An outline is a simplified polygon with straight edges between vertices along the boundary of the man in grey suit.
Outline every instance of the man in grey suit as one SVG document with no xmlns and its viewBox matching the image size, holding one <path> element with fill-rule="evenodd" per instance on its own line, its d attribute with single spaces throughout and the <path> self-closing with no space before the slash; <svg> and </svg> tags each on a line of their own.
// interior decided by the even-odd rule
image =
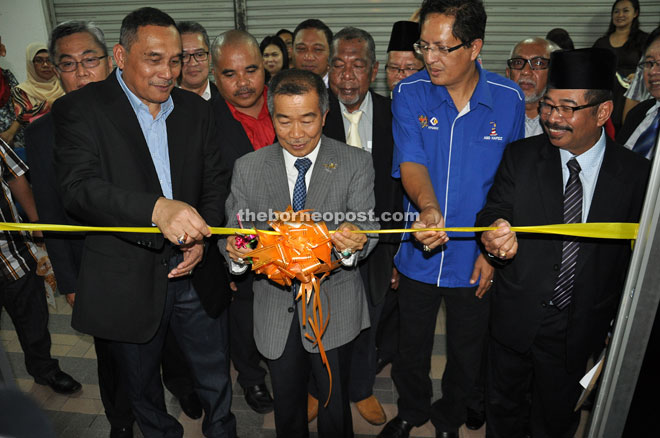
<svg viewBox="0 0 660 438">
<path fill-rule="evenodd" d="M 280 72 L 271 81 L 268 103 L 278 142 L 237 159 L 234 169 L 230 195 L 226 204 L 230 227 L 236 226 L 236 216 L 250 211 L 257 215 L 274 210 L 283 211 L 290 203 L 295 210 L 311 209 L 322 214 L 328 229 L 342 231 L 333 234 L 332 240 L 338 257 L 342 257 L 342 265 L 323 280 L 320 291 L 323 309 L 331 309 L 330 323 L 322 339 L 327 355 L 333 381 L 331 398 L 327 407 L 321 407 L 318 417 L 319 437 L 353 437 L 352 422 L 347 388 L 352 342 L 361 331 L 369 326 L 368 308 L 359 271 L 355 266 L 357 261 L 367 256 L 378 240 L 363 234 L 353 234 L 349 230 L 378 229 L 378 222 L 371 220 L 374 206 L 374 172 L 370 155 L 366 152 L 323 136 L 322 131 L 328 108 L 327 90 L 320 77 L 310 72 L 295 69 Z M 307 384 L 311 373 L 318 384 L 320 400 L 326 400 L 330 388 L 327 371 L 323 364 L 317 347 L 305 337 L 306 332 L 313 336 L 309 324 L 301 328 L 302 303 L 295 301 L 297 286 L 284 287 L 259 276 L 254 283 L 254 336 L 259 351 L 267 358 L 273 386 L 276 432 L 279 437 L 307 437 Z M 239 249 L 233 236 L 226 239 L 226 249 L 234 270 L 249 249 Z M 247 218 L 261 229 L 269 228 L 263 217 Z M 311 305 L 306 312 L 311 315 Z"/>
</svg>

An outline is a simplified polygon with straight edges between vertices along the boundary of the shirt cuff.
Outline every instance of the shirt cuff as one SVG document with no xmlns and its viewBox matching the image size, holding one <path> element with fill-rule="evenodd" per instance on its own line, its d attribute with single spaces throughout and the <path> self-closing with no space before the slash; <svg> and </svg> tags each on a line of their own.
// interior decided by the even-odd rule
<svg viewBox="0 0 660 438">
<path fill-rule="evenodd" d="M 248 266 L 247 264 L 234 262 L 235 261 L 231 260 L 229 262 L 229 269 L 231 274 L 236 275 L 240 275 L 247 271 Z"/>
</svg>

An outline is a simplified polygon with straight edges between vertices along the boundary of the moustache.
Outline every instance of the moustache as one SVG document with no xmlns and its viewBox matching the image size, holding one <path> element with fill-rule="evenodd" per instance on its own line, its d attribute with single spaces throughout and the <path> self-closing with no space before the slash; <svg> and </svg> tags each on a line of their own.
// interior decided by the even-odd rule
<svg viewBox="0 0 660 438">
<path fill-rule="evenodd" d="M 173 80 L 167 80 L 160 83 L 158 82 L 150 82 L 150 85 L 159 86 L 170 86 L 173 84 Z"/>
<path fill-rule="evenodd" d="M 256 90 L 254 88 L 246 87 L 241 87 L 241 88 L 234 92 L 234 96 L 236 97 L 242 94 L 250 93 L 251 94 L 255 93 Z"/>
<path fill-rule="evenodd" d="M 536 87 L 537 83 L 534 80 L 526 78 L 522 78 L 517 81 L 518 85 L 530 85 L 534 87 Z"/>
<path fill-rule="evenodd" d="M 570 132 L 574 132 L 572 128 L 568 126 L 564 126 L 546 121 L 545 123 L 544 121 L 544 126 L 549 129 L 558 130 L 562 130 Z"/>
</svg>

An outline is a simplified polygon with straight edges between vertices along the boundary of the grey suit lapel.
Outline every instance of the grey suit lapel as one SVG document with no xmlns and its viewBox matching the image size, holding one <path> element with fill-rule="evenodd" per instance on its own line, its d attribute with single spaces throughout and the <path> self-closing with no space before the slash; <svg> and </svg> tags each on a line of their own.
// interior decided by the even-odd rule
<svg viewBox="0 0 660 438">
<path fill-rule="evenodd" d="M 267 198 L 272 201 L 270 205 L 274 210 L 283 211 L 291 204 L 287 177 L 283 153 L 280 146 L 277 142 L 275 145 L 270 147 L 269 154 L 264 157 L 265 162 L 263 168 L 263 181 L 266 181 L 265 188 L 270 196 Z M 257 179 L 257 175 L 253 176 Z"/>
<path fill-rule="evenodd" d="M 305 208 L 312 208 L 318 211 L 324 203 L 330 187 L 331 181 L 331 174 L 335 171 L 336 161 L 336 145 L 334 141 L 322 135 L 319 153 L 316 160 L 308 189 Z"/>
</svg>

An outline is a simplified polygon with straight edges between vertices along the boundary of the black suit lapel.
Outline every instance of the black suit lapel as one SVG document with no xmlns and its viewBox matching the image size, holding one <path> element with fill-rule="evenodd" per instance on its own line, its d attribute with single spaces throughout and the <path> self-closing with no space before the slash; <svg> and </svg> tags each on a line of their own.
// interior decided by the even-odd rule
<svg viewBox="0 0 660 438">
<path fill-rule="evenodd" d="M 540 159 L 537 165 L 537 170 L 539 194 L 546 216 L 546 220 L 541 224 L 559 224 L 563 223 L 563 188 L 562 171 L 559 150 L 550 144 L 547 137 L 543 136 L 542 141 L 546 143 L 540 152 Z M 562 248 L 562 244 L 561 239 L 554 240 L 556 248 L 561 252 Z"/>
<path fill-rule="evenodd" d="M 329 90 L 329 110 L 323 131 L 323 134 L 331 138 L 344 143 L 346 142 L 346 135 L 344 129 L 343 118 L 338 100 Z"/>
<path fill-rule="evenodd" d="M 126 151 L 134 157 L 134 161 L 140 164 L 147 178 L 149 185 L 149 190 L 155 192 L 162 192 L 154 164 L 141 128 L 134 110 L 119 83 L 116 77 L 115 70 L 104 82 L 104 86 L 99 89 L 101 96 L 100 101 L 108 104 L 100 106 L 106 111 L 107 116 L 107 120 L 115 126 L 117 132 L 124 137 L 127 146 Z"/>
<path fill-rule="evenodd" d="M 621 210 L 619 206 L 621 198 L 622 188 L 626 185 L 626 181 L 622 174 L 622 167 L 616 156 L 615 152 L 613 148 L 617 147 L 613 142 L 607 139 L 606 148 L 594 191 L 586 222 L 610 222 L 612 217 L 612 212 L 617 212 Z M 580 251 L 576 267 L 576 277 L 584 265 L 590 258 L 597 245 L 593 244 L 584 244 L 580 246 Z"/>
</svg>

